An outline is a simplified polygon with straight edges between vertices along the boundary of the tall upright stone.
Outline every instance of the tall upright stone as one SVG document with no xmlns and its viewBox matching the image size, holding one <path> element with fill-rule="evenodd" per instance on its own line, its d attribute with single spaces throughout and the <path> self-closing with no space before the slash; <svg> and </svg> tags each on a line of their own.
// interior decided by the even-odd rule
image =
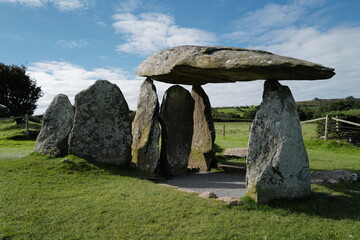
<svg viewBox="0 0 360 240">
<path fill-rule="evenodd" d="M 131 159 L 131 144 L 132 140 L 131 133 L 131 121 L 129 115 L 129 109 L 121 91 L 116 85 L 104 80 L 98 80 L 93 85 L 77 94 L 75 98 L 75 109 L 74 124 L 69 137 L 69 153 L 94 161 L 120 165 L 126 165 L 130 163 Z"/>
<path fill-rule="evenodd" d="M 189 92 L 181 86 L 176 85 L 171 87 L 165 92 L 162 103 L 160 113 L 160 119 L 162 130 L 161 164 L 161 169 L 163 174 L 169 176 L 173 176 L 186 174 L 192 142 L 193 128 L 193 121 L 194 101 Z"/>
<path fill-rule="evenodd" d="M 201 171 L 205 171 L 209 170 L 211 162 L 212 162 L 214 155 L 213 147 L 215 139 L 215 131 L 211 113 L 211 107 L 209 99 L 207 95 L 203 89 L 200 85 L 196 85 L 192 87 L 191 94 L 195 102 L 194 107 L 194 112 L 193 116 L 194 124 L 194 131 L 192 140 L 192 144 L 189 162 L 188 165 L 193 168 L 197 168 Z"/>
<path fill-rule="evenodd" d="M 72 126 L 73 117 L 74 113 L 73 107 L 70 102 L 67 96 L 63 94 L 57 94 L 54 98 L 47 109 L 43 117 L 43 121 L 41 129 L 39 134 L 36 140 L 35 151 L 41 153 L 51 155 L 55 157 L 66 155 L 68 151 L 68 137 L 70 133 Z"/>
<path fill-rule="evenodd" d="M 246 175 L 247 187 L 247 194 L 253 198 L 256 202 L 266 202 L 271 200 L 284 198 L 289 199 L 305 197 L 309 195 L 311 191 L 310 186 L 310 179 L 309 164 L 306 150 L 303 142 L 301 129 L 296 104 L 288 87 L 281 85 L 277 80 L 266 80 L 264 87 L 263 100 L 257 113 L 251 128 L 249 143 L 249 150 L 247 160 L 247 171 Z"/>
<path fill-rule="evenodd" d="M 159 114 L 159 104 L 155 86 L 150 78 L 147 78 L 142 84 L 140 90 L 135 118 L 133 122 L 132 131 L 133 140 L 132 145 L 132 162 L 136 163 L 140 171 L 153 172 L 158 168 L 160 156 L 159 143 L 160 137 Z"/>
</svg>

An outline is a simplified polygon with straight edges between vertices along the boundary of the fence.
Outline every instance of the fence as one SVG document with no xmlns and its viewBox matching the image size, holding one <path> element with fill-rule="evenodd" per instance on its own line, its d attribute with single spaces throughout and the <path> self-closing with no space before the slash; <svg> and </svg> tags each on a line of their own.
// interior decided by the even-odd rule
<svg viewBox="0 0 360 240">
<path fill-rule="evenodd" d="M 324 121 L 323 132 L 323 137 L 324 139 L 335 138 L 339 138 L 348 140 L 350 142 L 354 143 L 355 145 L 359 145 L 360 143 L 360 123 L 358 123 L 338 118 L 339 117 L 332 117 L 328 115 L 324 117 L 310 120 L 301 122 L 302 123 L 310 123 L 315 122 Z"/>
<path fill-rule="evenodd" d="M 38 117 L 32 116 L 31 116 L 28 114 L 24 115 L 26 116 L 11 117 L 5 118 L 0 118 L 0 121 L 11 120 L 23 119 L 25 122 L 25 127 L 26 135 L 29 139 L 31 130 L 30 131 L 31 126 L 30 122 L 36 123 L 32 125 L 35 126 L 39 126 L 39 122 L 40 124 L 42 120 L 43 119 Z M 37 128 L 36 131 L 40 129 L 38 128 Z"/>
</svg>

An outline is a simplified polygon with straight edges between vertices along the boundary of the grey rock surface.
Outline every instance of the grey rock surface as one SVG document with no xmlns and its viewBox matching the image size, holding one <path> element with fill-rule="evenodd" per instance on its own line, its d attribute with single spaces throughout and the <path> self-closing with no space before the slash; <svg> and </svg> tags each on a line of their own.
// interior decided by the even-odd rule
<svg viewBox="0 0 360 240">
<path fill-rule="evenodd" d="M 335 184 L 343 182 L 356 182 L 358 179 L 358 175 L 355 173 L 351 172 L 347 170 L 332 170 L 328 171 L 321 171 L 315 172 L 311 174 L 311 183 L 314 184 Z"/>
<path fill-rule="evenodd" d="M 72 125 L 74 114 L 73 107 L 69 100 L 67 96 L 63 94 L 57 94 L 54 98 L 48 107 L 43 117 L 43 121 L 41 129 L 39 134 L 37 137 L 35 147 L 35 152 L 46 154 L 56 157 L 67 154 L 68 150 L 68 138 Z"/>
<path fill-rule="evenodd" d="M 238 48 L 224 47 L 188 46 L 179 46 L 177 47 L 161 50 L 151 55 L 140 64 L 137 70 L 137 75 L 145 77 L 150 77 L 155 80 L 170 83 L 179 84 L 200 85 L 208 83 L 218 83 L 242 81 L 248 81 L 260 79 L 295 80 L 307 80 L 326 79 L 330 78 L 335 74 L 333 69 L 322 66 L 322 65 L 287 57 L 282 56 L 263 51 Z"/>
<path fill-rule="evenodd" d="M 194 101 L 189 92 L 181 86 L 176 85 L 171 87 L 165 92 L 161 106 L 160 115 L 160 119 L 162 130 L 162 134 L 161 161 L 161 170 L 164 175 L 173 176 L 186 174 L 192 142 L 193 128 L 193 121 Z"/>
<path fill-rule="evenodd" d="M 310 177 L 309 164 L 306 150 L 303 142 L 301 128 L 295 102 L 288 87 L 280 85 L 278 81 L 272 80 L 266 80 L 264 87 L 263 100 L 257 113 L 252 125 L 249 140 L 246 177 L 247 181 L 247 194 L 252 197 L 255 201 L 262 202 L 266 202 L 273 199 L 278 199 L 285 198 L 289 199 L 305 197 L 309 195 L 311 191 L 310 186 Z"/>
<path fill-rule="evenodd" d="M 223 202 L 229 205 L 230 206 L 236 206 L 243 205 L 243 201 L 241 199 L 233 197 L 221 197 L 219 198 L 218 199 L 218 200 Z"/>
<path fill-rule="evenodd" d="M 132 161 L 136 163 L 139 169 L 146 172 L 153 172 L 158 168 L 160 156 L 159 141 L 160 137 L 159 114 L 159 104 L 156 89 L 151 79 L 147 79 L 141 84 L 140 94 L 138 100 L 136 115 L 133 122 L 132 129 L 133 142 L 132 143 Z"/>
<path fill-rule="evenodd" d="M 227 148 L 229 149 L 225 149 L 224 154 L 225 156 L 234 157 L 244 158 L 247 157 L 248 153 L 248 148 Z"/>
<path fill-rule="evenodd" d="M 208 191 L 204 192 L 198 195 L 199 197 L 206 198 L 217 198 L 216 194 L 213 192 Z"/>
<path fill-rule="evenodd" d="M 194 130 L 193 134 L 191 151 L 188 165 L 192 168 L 197 168 L 201 171 L 205 171 L 209 170 L 212 161 L 214 156 L 213 148 L 215 139 L 215 131 L 214 124 L 212 118 L 211 111 L 211 107 L 209 99 L 202 87 L 198 85 L 199 86 L 193 86 L 191 94 L 195 102 L 194 109 L 193 119 L 194 123 Z"/>
<path fill-rule="evenodd" d="M 98 80 L 93 85 L 77 94 L 75 98 L 75 109 L 74 124 L 69 137 L 69 153 L 90 160 L 106 163 L 120 165 L 128 165 L 131 161 L 131 144 L 132 140 L 131 133 L 131 121 L 129 117 L 129 109 L 121 91 L 116 85 L 104 80 Z"/>
</svg>

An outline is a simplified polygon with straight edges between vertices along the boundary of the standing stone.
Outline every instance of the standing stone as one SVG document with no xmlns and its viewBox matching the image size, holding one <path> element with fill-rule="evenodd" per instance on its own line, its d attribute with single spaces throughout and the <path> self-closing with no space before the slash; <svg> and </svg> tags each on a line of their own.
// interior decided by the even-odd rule
<svg viewBox="0 0 360 240">
<path fill-rule="evenodd" d="M 160 134 L 159 117 L 159 105 L 158 98 L 155 87 L 152 80 L 149 78 L 142 83 L 139 96 L 135 118 L 133 122 L 132 131 L 133 138 L 132 147 L 132 161 L 137 163 L 138 168 L 142 171 L 153 172 L 158 168 L 160 156 L 159 145 Z"/>
<path fill-rule="evenodd" d="M 211 107 L 209 99 L 207 95 L 201 86 L 197 85 L 198 86 L 193 86 L 191 94 L 195 102 L 194 112 L 193 116 L 194 120 L 194 132 L 193 134 L 191 152 L 188 166 L 194 168 L 199 168 L 200 171 L 205 171 L 209 170 L 214 154 L 213 147 L 215 139 L 215 131 L 211 113 Z"/>
<path fill-rule="evenodd" d="M 164 175 L 171 176 L 182 175 L 187 173 L 187 169 L 192 142 L 193 128 L 193 121 L 194 101 L 189 92 L 181 86 L 176 85 L 169 88 L 164 95 L 160 113 L 160 120 L 162 128 L 161 166 Z"/>
<path fill-rule="evenodd" d="M 62 155 L 66 155 L 68 151 L 68 137 L 70 133 L 72 126 L 73 117 L 74 113 L 73 108 L 67 96 L 63 94 L 57 94 L 47 109 L 43 117 L 43 121 L 42 125 L 41 130 L 36 140 L 35 151 L 41 153 L 51 155 L 57 157 Z"/>
<path fill-rule="evenodd" d="M 120 165 L 126 165 L 130 163 L 131 159 L 131 121 L 129 117 L 129 108 L 120 90 L 116 85 L 104 80 L 98 80 L 93 85 L 77 94 L 75 98 L 75 108 L 74 125 L 71 131 L 69 139 L 69 153 L 94 161 Z"/>
<path fill-rule="evenodd" d="M 289 88 L 281 85 L 277 80 L 266 80 L 264 87 L 263 100 L 257 113 L 251 128 L 249 143 L 249 151 L 247 161 L 246 182 L 247 180 L 247 194 L 253 198 L 256 202 L 266 202 L 273 199 L 285 198 L 289 199 L 305 197 L 309 195 L 311 191 L 310 186 L 310 179 L 309 164 L 306 150 L 303 142 L 301 128 L 297 108 Z"/>
</svg>

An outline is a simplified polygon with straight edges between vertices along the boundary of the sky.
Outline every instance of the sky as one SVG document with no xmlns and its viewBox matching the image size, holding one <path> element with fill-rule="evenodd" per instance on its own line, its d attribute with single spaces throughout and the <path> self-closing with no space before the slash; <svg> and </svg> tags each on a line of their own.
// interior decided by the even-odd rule
<svg viewBox="0 0 360 240">
<path fill-rule="evenodd" d="M 74 102 L 74 96 L 80 91 L 87 88 L 98 79 L 106 79 L 118 85 L 132 110 L 136 110 L 140 86 L 144 78 L 135 75 L 137 66 L 150 55 L 158 50 L 181 45 L 200 45 L 236 47 L 265 50 L 278 54 L 318 63 L 335 69 L 336 74 L 331 80 L 309 81 L 281 81 L 283 85 L 289 86 L 296 101 L 310 100 L 314 98 L 344 98 L 348 96 L 360 97 L 360 0 L 196 0 L 109 0 L 105 1 L 95 0 L 0 0 L 0 62 L 9 65 L 25 65 L 28 73 L 42 88 L 44 95 L 38 102 L 37 114 L 43 113 L 56 94 L 64 93 Z M 264 80 L 259 81 L 218 84 L 208 84 L 203 86 L 209 97 L 213 107 L 257 105 L 261 103 Z M 171 85 L 155 81 L 161 103 L 163 94 Z M 183 86 L 190 90 L 190 86 Z"/>
</svg>

